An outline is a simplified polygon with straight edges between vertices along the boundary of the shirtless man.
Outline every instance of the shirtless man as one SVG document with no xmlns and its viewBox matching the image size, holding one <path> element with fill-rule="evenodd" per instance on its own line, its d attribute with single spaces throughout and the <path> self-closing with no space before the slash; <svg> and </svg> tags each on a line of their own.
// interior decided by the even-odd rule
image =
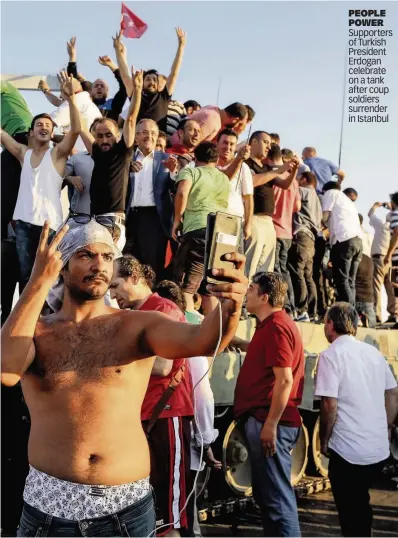
<svg viewBox="0 0 398 538">
<path fill-rule="evenodd" d="M 153 501 L 149 485 L 150 461 L 147 441 L 141 425 L 140 413 L 155 355 L 170 359 L 214 354 L 219 336 L 219 309 L 214 310 L 199 326 L 175 322 L 161 313 L 112 309 L 104 304 L 104 297 L 112 277 L 114 259 L 117 255 L 109 230 L 92 220 L 87 225 L 62 230 L 48 246 L 49 224 L 44 226 L 31 278 L 17 304 L 2 329 L 2 383 L 11 387 L 21 380 L 24 394 L 31 416 L 31 431 L 29 443 L 30 472 L 25 487 L 25 504 L 18 535 L 81 536 L 147 536 L 156 528 Z M 214 273 L 232 282 L 208 286 L 209 292 L 221 299 L 222 331 L 220 350 L 224 349 L 235 333 L 248 283 L 243 273 L 244 257 L 237 254 L 226 255 L 238 269 L 219 270 Z M 40 314 L 50 289 L 61 273 L 65 287 L 63 305 L 58 313 L 40 319 Z"/>
<path fill-rule="evenodd" d="M 61 95 L 69 104 L 69 108 L 71 129 L 61 142 L 51 149 L 50 144 L 55 124 L 49 115 L 44 113 L 34 117 L 30 129 L 30 147 L 19 143 L 5 132 L 1 130 L 1 142 L 4 146 L 22 165 L 20 185 L 18 196 L 13 218 L 16 223 L 15 229 L 16 245 L 20 268 L 20 284 L 22 288 L 26 285 L 32 269 L 42 227 L 45 221 L 49 219 L 51 229 L 56 230 L 62 223 L 62 215 L 61 194 L 65 165 L 68 157 L 72 150 L 81 130 L 79 114 L 75 101 L 75 95 L 72 82 L 72 77 L 68 78 L 65 72 L 61 72 L 58 77 L 61 87 Z"/>
</svg>

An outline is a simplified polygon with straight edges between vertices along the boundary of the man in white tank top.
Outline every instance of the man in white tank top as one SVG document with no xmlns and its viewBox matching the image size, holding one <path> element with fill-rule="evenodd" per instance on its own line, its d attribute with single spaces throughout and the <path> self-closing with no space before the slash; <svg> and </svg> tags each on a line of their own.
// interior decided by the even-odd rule
<svg viewBox="0 0 398 538">
<path fill-rule="evenodd" d="M 50 143 L 55 123 L 48 114 L 40 114 L 33 118 L 30 130 L 31 144 L 31 149 L 24 145 L 18 143 L 1 129 L 1 144 L 19 160 L 22 166 L 20 186 L 13 218 L 16 222 L 15 229 L 17 250 L 20 267 L 20 293 L 25 286 L 30 276 L 43 224 L 48 219 L 51 230 L 56 230 L 62 223 L 61 192 L 66 161 L 73 148 L 81 130 L 79 113 L 75 101 L 75 96 L 72 81 L 64 71 L 58 76 L 61 86 L 62 97 L 69 102 L 71 129 L 60 143 L 51 150 Z"/>
</svg>

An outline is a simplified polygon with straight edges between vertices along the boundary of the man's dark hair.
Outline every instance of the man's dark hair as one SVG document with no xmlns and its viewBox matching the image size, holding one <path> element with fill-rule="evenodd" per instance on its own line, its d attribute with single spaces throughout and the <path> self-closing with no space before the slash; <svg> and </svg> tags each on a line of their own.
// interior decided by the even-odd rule
<svg viewBox="0 0 398 538">
<path fill-rule="evenodd" d="M 273 307 L 278 307 L 283 308 L 286 294 L 288 289 L 288 285 L 284 279 L 278 273 L 272 272 L 259 272 L 254 275 L 253 279 L 253 283 L 257 284 L 259 288 L 261 294 L 267 294 L 269 298 L 268 300 L 269 304 Z"/>
<path fill-rule="evenodd" d="M 270 136 L 273 141 L 279 145 L 280 145 L 280 138 L 279 134 L 275 133 L 270 133 Z"/>
<path fill-rule="evenodd" d="M 231 129 L 228 128 L 224 129 L 219 133 L 217 137 L 217 141 L 219 141 L 223 135 L 228 136 L 234 136 L 238 141 L 238 135 Z"/>
<path fill-rule="evenodd" d="M 283 157 L 285 157 L 289 159 L 292 159 L 294 156 L 294 154 L 292 150 L 285 148 L 284 147 L 281 151 Z"/>
<path fill-rule="evenodd" d="M 218 152 L 217 147 L 214 143 L 210 142 L 203 142 L 196 147 L 194 151 L 195 158 L 199 162 L 207 164 L 217 162 L 218 158 Z"/>
<path fill-rule="evenodd" d="M 348 196 L 352 194 L 356 196 L 357 198 L 358 196 L 358 192 L 353 188 L 347 188 L 343 190 L 344 191 L 342 192 Z"/>
<path fill-rule="evenodd" d="M 252 122 L 254 118 L 255 114 L 255 112 L 253 108 L 249 105 L 245 105 L 247 110 L 247 120 L 248 122 Z"/>
<path fill-rule="evenodd" d="M 282 158 L 282 154 L 280 146 L 276 144 L 271 144 L 271 146 L 267 156 L 270 160 L 275 161 L 279 160 Z"/>
<path fill-rule="evenodd" d="M 164 280 L 157 284 L 154 290 L 160 296 L 164 298 L 168 299 L 176 304 L 181 311 L 185 314 L 187 306 L 184 294 L 180 287 L 175 283 L 168 280 Z"/>
<path fill-rule="evenodd" d="M 312 185 L 315 189 L 317 186 L 317 180 L 316 175 L 312 172 L 306 171 L 301 174 L 301 178 L 305 178 L 307 183 L 308 184 Z"/>
<path fill-rule="evenodd" d="M 364 218 L 363 220 L 363 216 L 362 214 L 358 214 L 358 217 L 361 225 L 362 227 L 363 222 Z"/>
<path fill-rule="evenodd" d="M 185 127 L 188 121 L 197 121 L 188 117 L 186 117 L 180 120 L 178 125 L 177 130 L 185 130 Z"/>
<path fill-rule="evenodd" d="M 247 117 L 248 113 L 246 106 L 238 102 L 236 102 L 226 107 L 225 107 L 224 111 L 230 116 L 234 118 L 239 118 L 237 119 L 243 120 Z"/>
<path fill-rule="evenodd" d="M 355 336 L 357 332 L 359 316 L 354 306 L 346 302 L 335 302 L 328 310 L 326 314 L 326 319 L 333 322 L 335 332 L 340 335 L 346 335 L 346 334 Z"/>
<path fill-rule="evenodd" d="M 49 120 L 52 122 L 53 128 L 57 126 L 49 114 L 45 113 L 41 113 L 35 116 L 34 116 L 31 122 L 30 130 L 33 130 L 36 122 L 39 119 L 44 118 Z"/>
<path fill-rule="evenodd" d="M 159 137 L 161 138 L 165 138 L 167 141 L 167 134 L 163 131 L 160 130 L 158 134 L 158 139 Z"/>
<path fill-rule="evenodd" d="M 390 197 L 391 201 L 396 205 L 398 206 L 398 192 L 396 192 L 390 195 Z"/>
<path fill-rule="evenodd" d="M 105 117 L 96 118 L 93 122 L 90 127 L 90 134 L 93 130 L 94 134 L 98 125 L 103 123 L 108 122 L 112 123 L 115 127 L 118 133 L 120 131 L 118 124 L 114 119 L 103 116 Z"/>
<path fill-rule="evenodd" d="M 271 135 L 268 132 L 264 131 L 255 131 L 255 132 L 251 134 L 249 141 L 249 145 L 251 144 L 254 139 L 259 140 L 261 135 L 265 134 L 269 136 Z"/>
<path fill-rule="evenodd" d="M 147 75 L 156 75 L 157 79 L 158 78 L 159 74 L 157 70 L 153 69 L 148 69 L 150 70 L 144 71 L 143 78 L 144 80 Z"/>
<path fill-rule="evenodd" d="M 197 108 L 197 107 L 201 108 L 201 106 L 197 101 L 193 100 L 189 100 L 184 103 L 185 110 L 186 109 L 190 108 L 188 107 Z"/>
<path fill-rule="evenodd" d="M 116 260 L 118 264 L 118 276 L 127 280 L 128 277 L 132 277 L 137 281 L 141 279 L 145 280 L 146 284 L 152 290 L 156 277 L 154 270 L 148 265 L 144 265 L 139 262 L 136 258 L 130 255 L 124 255 L 123 257 Z"/>
<path fill-rule="evenodd" d="M 327 192 L 328 190 L 332 190 L 332 189 L 341 191 L 341 185 L 336 181 L 328 181 L 323 187 L 323 193 Z"/>
</svg>

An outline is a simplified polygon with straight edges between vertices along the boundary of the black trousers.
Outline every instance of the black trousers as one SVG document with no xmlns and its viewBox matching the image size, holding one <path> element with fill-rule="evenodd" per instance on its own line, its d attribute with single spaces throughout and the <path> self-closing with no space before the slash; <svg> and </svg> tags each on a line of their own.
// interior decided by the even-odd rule
<svg viewBox="0 0 398 538">
<path fill-rule="evenodd" d="M 289 312 L 293 312 L 295 308 L 294 295 L 292 283 L 289 270 L 287 265 L 288 263 L 288 256 L 292 241 L 291 239 L 281 239 L 277 238 L 276 244 L 275 259 L 275 272 L 279 273 L 284 279 L 288 285 L 288 289 L 285 300 L 285 309 Z"/>
<path fill-rule="evenodd" d="M 343 536 L 348 537 L 370 537 L 371 533 L 373 516 L 370 500 L 369 490 L 380 474 L 384 466 L 385 461 L 369 465 L 356 465 L 350 463 L 332 450 L 329 465 L 329 477 L 331 484 L 332 491 L 339 517 L 340 524 Z"/>
<path fill-rule="evenodd" d="M 318 316 L 323 317 L 326 312 L 327 308 L 327 300 L 325 286 L 325 281 L 323 273 L 323 260 L 325 255 L 326 249 L 326 240 L 322 237 L 317 237 L 315 241 L 315 254 L 313 262 L 313 279 L 315 283 L 317 292 L 317 304 Z"/>
<path fill-rule="evenodd" d="M 313 239 L 307 234 L 299 231 L 294 237 L 292 245 L 289 251 L 289 257 L 288 268 L 290 272 L 295 298 L 295 304 L 298 314 L 306 312 L 312 317 L 317 314 L 317 292 L 313 277 L 313 261 L 315 253 L 315 244 Z"/>
<path fill-rule="evenodd" d="M 140 262 L 151 266 L 155 273 L 158 281 L 163 278 L 168 240 L 168 238 L 162 226 L 156 207 L 142 207 L 128 210 L 126 224 L 126 245 L 124 249 L 124 253 L 130 254 L 136 257 Z"/>
<path fill-rule="evenodd" d="M 356 276 L 360 262 L 362 258 L 362 240 L 358 237 L 353 238 L 342 242 L 336 242 L 333 246 L 331 252 L 331 256 L 334 284 L 336 288 L 337 296 L 337 300 L 348 302 L 355 307 L 355 286 Z"/>
</svg>

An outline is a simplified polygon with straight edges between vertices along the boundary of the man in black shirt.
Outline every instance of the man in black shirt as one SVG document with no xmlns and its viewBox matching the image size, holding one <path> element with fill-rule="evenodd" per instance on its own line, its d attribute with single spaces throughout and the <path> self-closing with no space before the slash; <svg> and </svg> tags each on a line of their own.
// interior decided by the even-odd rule
<svg viewBox="0 0 398 538">
<path fill-rule="evenodd" d="M 98 119 L 93 130 L 94 137 L 87 131 L 82 131 L 82 137 L 87 149 L 91 153 L 94 164 L 90 187 L 91 215 L 106 215 L 113 216 L 115 224 L 119 227 L 121 234 L 118 244 L 118 248 L 123 248 L 125 241 L 125 210 L 129 171 L 135 137 L 135 128 L 139 109 L 141 102 L 141 96 L 143 81 L 143 72 L 138 70 L 133 79 L 134 87 L 134 96 L 130 104 L 122 135 L 119 140 L 119 128 L 114 120 L 107 118 Z"/>
<path fill-rule="evenodd" d="M 157 71 L 152 69 L 145 72 L 143 85 L 141 105 L 138 116 L 138 122 L 142 119 L 152 119 L 157 123 L 160 130 L 166 132 L 168 107 L 176 84 L 182 62 L 183 54 L 186 43 L 186 33 L 180 28 L 176 28 L 176 32 L 178 40 L 178 49 L 165 87 L 159 92 L 159 75 Z M 114 45 L 118 64 L 121 76 L 127 91 L 127 95 L 131 95 L 131 75 L 128 67 L 125 46 L 120 40 L 120 32 L 114 39 Z"/>
<path fill-rule="evenodd" d="M 252 224 L 252 236 L 245 242 L 246 264 L 246 274 L 250 280 L 256 272 L 261 271 L 270 272 L 274 271 L 276 242 L 276 235 L 272 219 L 275 204 L 273 184 L 288 190 L 295 176 L 290 173 L 296 161 L 291 161 L 273 171 L 269 165 L 264 165 L 263 161 L 267 156 L 271 146 L 271 137 L 266 131 L 256 131 L 251 136 L 249 142 L 251 150 L 250 158 L 245 161 L 253 173 L 254 197 L 254 214 Z"/>
</svg>

